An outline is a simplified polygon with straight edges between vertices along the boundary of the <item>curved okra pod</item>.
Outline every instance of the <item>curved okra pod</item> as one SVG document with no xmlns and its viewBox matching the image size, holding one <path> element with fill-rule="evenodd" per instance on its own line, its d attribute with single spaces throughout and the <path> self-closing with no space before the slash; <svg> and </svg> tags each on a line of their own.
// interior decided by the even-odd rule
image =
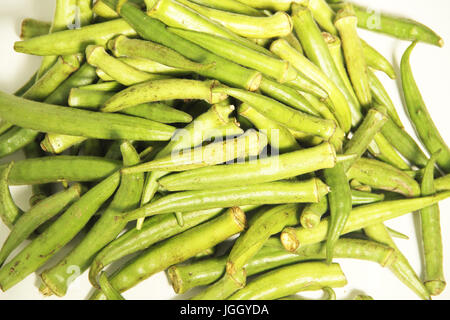
<svg viewBox="0 0 450 320">
<path fill-rule="evenodd" d="M 135 36 L 136 32 L 128 23 L 121 19 L 118 19 L 110 21 L 91 25 L 77 29 L 61 31 L 23 41 L 15 42 L 14 49 L 18 52 L 43 56 L 60 55 L 67 55 L 84 52 L 88 45 L 93 44 L 105 46 L 110 39 L 120 34 L 128 36 Z"/>
<path fill-rule="evenodd" d="M 211 188 L 220 188 L 221 186 L 236 187 L 242 185 L 242 181 L 246 181 L 246 185 L 252 185 L 292 178 L 304 174 L 313 172 L 321 169 L 335 167 L 337 160 L 335 150 L 331 144 L 324 143 L 316 147 L 300 150 L 260 159 L 231 164 L 224 166 L 219 165 L 191 170 L 167 176 L 159 180 L 159 184 L 165 189 L 170 191 L 193 190 L 201 190 Z"/>
<path fill-rule="evenodd" d="M 395 218 L 414 211 L 422 209 L 446 199 L 450 196 L 450 192 L 444 192 L 433 196 L 418 198 L 389 201 L 361 206 L 354 208 L 353 209 L 343 230 L 342 234 L 348 233 L 388 220 Z M 292 252 L 305 245 L 316 243 L 326 240 L 329 222 L 329 218 L 324 218 L 319 225 L 312 229 L 298 228 L 288 228 L 284 229 L 281 235 L 281 240 L 285 248 Z"/>
<path fill-rule="evenodd" d="M 86 63 L 85 63 L 45 99 L 44 102 L 50 104 L 62 105 L 66 105 L 68 100 L 69 95 L 72 88 L 90 85 L 97 79 L 95 68 Z"/>
<path fill-rule="evenodd" d="M 23 160 L 15 162 L 11 169 L 8 179 L 9 185 L 25 185 L 42 184 L 63 181 L 74 181 L 79 182 L 96 181 L 105 178 L 121 168 L 121 163 L 116 161 L 95 157 L 71 156 L 55 156 L 53 157 L 47 157 Z"/>
<path fill-rule="evenodd" d="M 263 53 L 269 53 L 266 49 L 248 39 L 242 37 L 218 23 L 194 10 L 174 0 L 152 0 L 146 2 L 147 6 L 147 15 L 162 22 L 167 26 L 172 27 L 208 33 L 212 35 L 234 40 L 243 45 Z M 119 9 L 123 11 L 123 6 Z"/>
<path fill-rule="evenodd" d="M 214 189 L 174 193 L 164 197 L 139 209 L 127 213 L 122 216 L 123 220 L 132 221 L 141 218 L 158 214 L 177 212 L 185 212 L 195 210 L 203 210 L 217 208 L 258 204 L 302 203 L 309 202 L 318 202 L 322 197 L 328 193 L 328 187 L 318 179 L 313 179 L 303 182 L 273 182 L 247 186 L 233 187 L 229 187 Z"/>
<path fill-rule="evenodd" d="M 224 58 L 227 58 L 240 64 L 263 73 L 264 74 L 276 79 L 278 82 L 283 83 L 295 80 L 298 76 L 298 72 L 287 61 L 283 61 L 277 58 L 251 49 L 235 41 L 228 39 L 205 33 L 187 30 L 173 28 L 169 28 L 170 31 Z"/>
<path fill-rule="evenodd" d="M 368 74 L 369 84 L 372 95 L 374 101 L 386 108 L 389 115 L 396 124 L 398 126 L 403 129 L 403 125 L 394 105 L 386 90 L 383 85 L 372 70 L 368 67 Z"/>
<path fill-rule="evenodd" d="M 9 262 L 0 269 L 0 290 L 5 291 L 12 287 L 31 273 L 35 271 L 39 268 L 71 240 L 75 237 L 78 232 L 83 228 L 106 200 L 111 197 L 120 182 L 120 173 L 115 173 L 97 185 L 85 194 L 59 217 L 52 225 L 36 238 L 16 256 Z"/>
<path fill-rule="evenodd" d="M 216 281 L 225 273 L 227 256 L 212 258 L 184 265 L 177 265 L 168 269 L 168 276 L 176 294 L 182 294 L 197 286 L 202 286 L 210 284 Z M 306 261 L 321 260 L 325 259 L 326 253 L 324 243 L 318 243 L 303 247 L 295 253 L 291 253 L 282 248 L 281 244 L 275 247 L 265 245 L 248 263 L 245 267 L 248 276 L 250 276 L 283 266 L 298 262 Z M 383 267 L 391 265 L 395 260 L 394 250 L 387 246 L 371 241 L 355 239 L 341 239 L 336 243 L 335 252 L 336 258 L 346 258 L 372 261 L 378 263 Z M 277 240 L 272 238 L 269 240 Z"/>
<path fill-rule="evenodd" d="M 292 17 L 294 22 L 294 27 L 307 57 L 323 71 L 335 84 L 339 88 L 346 98 L 349 105 L 352 116 L 352 125 L 358 124 L 362 118 L 359 103 L 351 94 L 347 88 L 341 76 L 331 55 L 327 45 L 318 27 L 315 22 L 309 9 L 295 4 L 293 4 L 293 13 Z"/>
<path fill-rule="evenodd" d="M 422 239 L 423 243 L 425 266 L 425 276 L 424 283 L 426 287 L 431 295 L 439 295 L 444 289 L 446 285 L 443 268 L 443 250 L 440 221 L 440 214 L 439 205 L 435 203 L 435 205 L 422 209 L 420 213 L 421 219 Z M 422 196 L 427 196 L 435 193 L 434 182 L 434 169 L 437 155 L 433 155 L 425 169 L 425 170 L 421 186 Z"/>
<path fill-rule="evenodd" d="M 245 215 L 241 209 L 237 208 L 231 208 L 216 218 L 199 226 L 195 227 L 150 248 L 131 261 L 124 267 L 111 277 L 111 283 L 116 290 L 123 292 L 156 273 L 164 270 L 170 266 L 184 261 L 211 247 L 244 230 L 246 223 Z M 97 292 L 91 298 L 91 300 L 101 299 L 102 295 Z"/>
<path fill-rule="evenodd" d="M 267 145 L 267 138 L 254 130 L 249 130 L 243 135 L 234 139 L 225 139 L 225 141 L 213 143 L 195 148 L 182 150 L 176 152 L 172 152 L 170 156 L 162 157 L 146 163 L 122 170 L 122 174 L 156 171 L 154 170 L 170 172 L 183 171 L 209 166 L 213 166 L 222 163 L 226 163 L 232 160 L 241 159 L 258 156 Z"/>
<path fill-rule="evenodd" d="M 136 84 L 151 80 L 163 79 L 167 76 L 151 74 L 138 70 L 111 56 L 107 52 L 103 46 L 89 45 L 86 49 L 86 58 L 88 63 L 93 66 L 99 68 L 113 79 L 118 82 L 126 86 L 130 86 Z"/>
<path fill-rule="evenodd" d="M 232 13 L 199 5 L 187 0 L 178 0 L 178 2 L 194 10 L 204 16 L 222 25 L 226 28 L 238 35 L 246 38 L 267 39 L 286 36 L 292 32 L 293 25 L 290 17 L 286 12 L 279 11 L 270 16 L 262 16 L 256 17 L 243 14 Z"/>
<path fill-rule="evenodd" d="M 401 72 L 403 91 L 409 116 L 416 131 L 420 139 L 430 153 L 435 153 L 440 150 L 442 150 L 437 158 L 437 165 L 446 173 L 450 173 L 450 150 L 449 148 L 440 134 L 429 113 L 415 81 L 410 64 L 410 58 L 412 51 L 416 45 L 415 41 L 406 51 L 402 58 L 401 65 Z"/>
<path fill-rule="evenodd" d="M 47 198 L 41 201 L 27 212 L 20 216 L 15 223 L 8 237 L 2 247 L 0 253 L 0 265 L 2 265 L 9 255 L 41 225 L 52 218 L 69 205 L 76 201 L 80 198 L 82 191 L 81 185 L 77 184 L 68 189 Z"/>
<path fill-rule="evenodd" d="M 124 139 L 150 141 L 155 140 L 170 140 L 176 128 L 170 126 L 139 118 L 116 114 L 110 114 L 80 110 L 30 101 L 16 97 L 0 92 L 0 117 L 5 120 L 22 127 L 38 131 L 55 133 L 101 139 Z M 27 113 L 27 117 L 22 116 Z"/>
<path fill-rule="evenodd" d="M 367 66 L 362 45 L 356 29 L 357 27 L 357 19 L 351 4 L 346 4 L 337 14 L 335 20 L 335 25 L 339 32 L 341 38 L 344 55 L 347 65 L 348 72 L 357 96 L 362 106 L 366 107 L 370 105 L 372 101 L 372 99 L 367 72 Z"/>
<path fill-rule="evenodd" d="M 262 115 L 253 108 L 247 104 L 243 103 L 238 109 L 239 115 L 249 120 L 260 132 L 265 134 L 270 145 L 278 150 L 283 153 L 301 149 L 295 138 L 288 129 L 281 125 Z"/>
<path fill-rule="evenodd" d="M 215 92 L 214 88 L 219 85 L 219 82 L 214 80 L 210 81 L 202 81 L 183 79 L 168 79 L 164 80 L 154 80 L 135 85 L 124 90 L 118 93 L 108 100 L 100 110 L 104 112 L 115 112 L 144 103 L 178 99 L 202 99 L 211 104 L 215 104 L 224 100 L 228 97 L 226 93 L 222 92 Z"/>
<path fill-rule="evenodd" d="M 14 162 L 12 162 L 8 165 L 2 165 L 0 168 L 0 217 L 3 222 L 8 228 L 12 229 L 15 223 L 23 212 L 14 202 L 9 187 L 8 178 L 9 180 L 10 173 L 14 165 Z"/>
<path fill-rule="evenodd" d="M 246 284 L 246 273 L 245 269 L 241 268 L 232 274 L 227 273 L 219 280 L 200 293 L 190 299 L 192 300 L 225 300 L 237 291 L 243 289 Z"/>
<path fill-rule="evenodd" d="M 106 0 L 105 3 L 113 9 L 118 9 L 119 13 L 137 32 L 143 39 L 153 41 L 166 46 L 176 51 L 192 61 L 206 65 L 214 63 L 214 67 L 197 72 L 206 77 L 216 79 L 224 83 L 253 91 L 257 90 L 261 81 L 261 74 L 255 71 L 249 70 L 226 59 L 220 57 L 167 30 L 165 25 L 159 21 L 151 18 L 139 9 L 128 3 L 124 3 L 117 7 L 118 3 L 114 0 Z"/>
<path fill-rule="evenodd" d="M 416 181 L 400 170 L 388 164 L 372 159 L 361 158 L 354 163 L 347 173 L 347 176 L 349 180 L 355 179 L 360 182 L 373 188 L 378 189 L 395 192 L 410 197 L 412 197 L 420 195 L 420 187 Z"/>
<path fill-rule="evenodd" d="M 377 18 L 374 22 L 373 15 L 373 11 L 361 6 L 353 4 L 356 16 L 358 19 L 358 27 L 372 31 L 389 35 L 403 40 L 416 41 L 420 41 L 442 47 L 444 43 L 443 39 L 432 30 L 424 25 L 413 20 L 399 17 L 382 13 L 377 13 Z M 338 9 L 342 6 L 338 4 L 336 5 L 332 5 L 332 8 Z"/>
<path fill-rule="evenodd" d="M 331 287 L 333 288 L 346 286 L 347 282 L 346 278 L 338 264 L 334 264 L 328 265 L 321 262 L 308 262 L 296 264 L 291 266 L 283 267 L 260 276 L 250 283 L 244 288 L 240 290 L 229 298 L 229 300 L 265 300 L 276 299 L 291 295 L 306 290 L 319 290 L 325 287 Z"/>
<path fill-rule="evenodd" d="M 112 202 L 104 213 L 79 244 L 68 254 L 54 266 L 44 271 L 41 275 L 42 280 L 51 291 L 58 296 L 64 296 L 70 284 L 76 278 L 71 274 L 66 272 L 67 266 L 78 266 L 82 273 L 90 264 L 96 253 L 100 251 L 103 247 L 116 238 L 126 225 L 122 220 L 116 218 L 117 214 L 137 208 L 140 200 L 144 182 L 144 175 L 139 173 L 122 175 L 121 182 Z M 123 155 L 124 166 L 129 166 L 136 165 L 140 161 L 139 156 L 133 146 L 128 142 L 123 142 L 120 147 Z"/>
<path fill-rule="evenodd" d="M 263 115 L 281 124 L 290 129 L 319 136 L 327 140 L 334 138 L 339 138 L 341 132 L 334 121 L 323 119 L 305 114 L 297 110 L 292 109 L 277 101 L 259 94 L 238 89 L 223 87 L 218 87 L 213 89 L 213 92 L 222 93 L 226 94 L 242 101 L 250 105 Z"/>
<path fill-rule="evenodd" d="M 363 52 L 367 65 L 372 68 L 383 72 L 388 75 L 392 79 L 396 79 L 396 75 L 393 67 L 391 63 L 382 55 L 365 41 L 361 39 L 360 40 L 363 48 Z"/>
<path fill-rule="evenodd" d="M 150 41 L 135 39 L 130 39 L 124 36 L 119 36 L 108 42 L 108 47 L 116 57 L 127 57 L 145 59 L 160 63 L 170 67 L 195 72 L 210 68 L 214 65 L 213 64 L 205 65 L 188 60 L 184 56 L 169 48 L 159 44 Z"/>
<path fill-rule="evenodd" d="M 89 272 L 89 277 L 90 281 L 93 286 L 98 286 L 97 282 L 97 278 L 102 269 L 114 262 L 126 256 L 146 249 L 158 242 L 164 240 L 181 233 L 215 217 L 220 214 L 223 210 L 222 208 L 208 210 L 183 213 L 183 226 L 179 225 L 175 216 L 171 214 L 163 215 L 159 215 L 146 220 L 140 230 L 133 228 L 115 240 L 111 242 L 96 255 L 91 265 Z"/>
<path fill-rule="evenodd" d="M 105 272 L 102 272 L 99 278 L 99 284 L 101 288 L 102 293 L 106 296 L 107 300 L 114 300 L 116 301 L 125 300 L 123 296 L 118 292 L 114 288 L 110 283 Z"/>
<path fill-rule="evenodd" d="M 395 244 L 390 235 L 388 229 L 381 223 L 376 224 L 365 227 L 364 231 L 367 236 L 375 241 L 385 244 L 389 246 L 395 250 L 396 258 L 394 262 L 389 268 L 401 281 L 416 293 L 420 297 L 425 300 L 429 300 L 431 299 L 426 287 L 424 285 L 414 270 L 409 263 L 407 259 L 400 251 Z"/>
<path fill-rule="evenodd" d="M 327 92 L 332 103 L 332 112 L 339 121 L 341 128 L 346 132 L 350 130 L 351 126 L 351 114 L 350 109 L 345 97 L 332 81 L 322 72 L 322 70 L 301 54 L 292 47 L 284 39 L 278 39 L 271 44 L 270 50 L 286 61 L 289 61 L 299 72 L 304 74 L 316 83 Z"/>
<path fill-rule="evenodd" d="M 44 35 L 48 34 L 51 27 L 51 23 L 49 22 L 38 20 L 31 18 L 27 18 L 22 21 L 21 26 L 20 40 L 25 40 Z"/>
</svg>

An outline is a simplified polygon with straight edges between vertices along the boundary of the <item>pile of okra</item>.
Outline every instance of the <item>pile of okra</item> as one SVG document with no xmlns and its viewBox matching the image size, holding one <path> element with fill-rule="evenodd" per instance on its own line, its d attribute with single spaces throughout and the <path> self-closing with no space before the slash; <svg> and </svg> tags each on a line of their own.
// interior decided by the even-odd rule
<svg viewBox="0 0 450 320">
<path fill-rule="evenodd" d="M 412 20 L 377 12 L 377 28 L 373 28 L 372 11 L 352 3 L 320 0 L 97 0 L 57 0 L 53 22 L 24 19 L 20 41 L 14 43 L 16 52 L 44 57 L 38 71 L 14 96 L 0 92 L 0 158 L 22 150 L 26 159 L 0 165 L 0 216 L 10 233 L 0 250 L 0 290 L 6 291 L 37 271 L 42 295 L 65 296 L 76 276 L 86 271 L 95 290 L 90 299 L 123 300 L 122 293 L 164 270 L 177 295 L 196 289 L 192 299 L 299 299 L 298 292 L 322 290 L 332 299 L 337 299 L 333 289 L 347 286 L 346 276 L 335 259 L 356 259 L 370 261 L 388 269 L 422 300 L 443 292 L 445 285 L 438 203 L 450 195 L 450 151 L 431 118 L 413 76 L 409 58 L 419 42 L 443 47 L 443 40 L 429 28 Z M 420 217 L 424 271 L 418 276 L 392 239 L 406 236 L 385 226 L 386 221 L 413 212 Z M 357 34 L 360 27 L 412 42 L 402 58 L 399 76 L 391 63 Z M 409 135 L 376 72 L 400 78 L 407 112 L 419 140 Z M 10 186 L 32 185 L 31 209 L 22 212 L 10 194 Z M 54 258 L 64 247 L 71 249 L 58 260 Z M 66 247 L 77 235 L 82 238 L 74 245 Z M 356 299 L 371 299 L 369 294 Z"/>
</svg>

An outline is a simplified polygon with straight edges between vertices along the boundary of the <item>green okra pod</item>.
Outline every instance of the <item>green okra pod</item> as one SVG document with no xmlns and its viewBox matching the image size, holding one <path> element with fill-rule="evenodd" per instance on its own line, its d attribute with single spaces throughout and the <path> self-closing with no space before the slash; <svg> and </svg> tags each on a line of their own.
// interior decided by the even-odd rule
<svg viewBox="0 0 450 320">
<path fill-rule="evenodd" d="M 443 250 L 440 221 L 440 215 L 439 204 L 434 205 L 420 210 L 423 250 L 424 248 L 425 272 L 425 276 L 424 283 L 430 294 L 434 296 L 441 294 L 446 285 L 444 276 L 443 257 Z M 434 170 L 437 154 L 434 154 L 426 166 L 421 185 L 422 196 L 427 196 L 435 193 L 434 182 Z"/>
<path fill-rule="evenodd" d="M 140 58 L 120 57 L 119 60 L 139 70 L 150 73 L 154 73 L 172 75 L 182 75 L 189 74 L 189 72 L 185 70 L 171 67 L 165 65 L 148 59 Z"/>
<path fill-rule="evenodd" d="M 376 158 L 399 169 L 404 170 L 409 170 L 410 168 L 409 164 L 400 156 L 398 152 L 383 134 L 380 132 L 375 135 L 374 139 L 371 143 L 368 148 L 369 152 Z"/>
<path fill-rule="evenodd" d="M 420 187 L 416 181 L 400 170 L 386 163 L 373 159 L 361 158 L 354 163 L 347 173 L 347 176 L 349 180 L 355 179 L 364 184 L 372 187 L 372 188 L 395 192 L 411 197 L 420 195 Z"/>
<path fill-rule="evenodd" d="M 2 265 L 9 255 L 41 225 L 52 218 L 59 213 L 66 207 L 79 199 L 82 193 L 82 188 L 80 184 L 76 184 L 68 189 L 43 200 L 33 207 L 27 212 L 21 215 L 14 224 L 11 232 L 2 247 L 0 253 L 0 265 Z"/>
<path fill-rule="evenodd" d="M 413 20 L 395 16 L 384 13 L 376 13 L 376 17 L 374 20 L 374 11 L 364 7 L 354 4 L 355 13 L 358 19 L 358 27 L 372 31 L 389 35 L 403 40 L 416 41 L 420 41 L 442 47 L 444 43 L 443 39 L 432 30 L 424 25 Z M 337 10 L 342 5 L 339 4 L 331 6 Z"/>
<path fill-rule="evenodd" d="M 245 215 L 241 209 L 235 207 L 228 210 L 216 218 L 199 226 L 195 227 L 150 248 L 131 261 L 111 277 L 111 283 L 116 290 L 123 292 L 156 273 L 164 270 L 170 266 L 184 261 L 207 249 L 212 247 L 225 240 L 231 236 L 244 230 L 246 223 Z M 97 292 L 91 296 L 91 300 L 102 299 L 102 295 Z"/>
<path fill-rule="evenodd" d="M 75 145 L 79 145 L 83 142 L 87 140 L 87 138 L 83 137 L 58 134 L 47 133 L 45 137 L 41 144 L 41 148 L 46 152 L 54 154 L 59 154 L 70 148 Z"/>
<path fill-rule="evenodd" d="M 374 203 L 376 202 L 380 202 L 384 200 L 385 196 L 384 194 L 379 194 L 361 191 L 355 190 L 351 190 L 352 196 L 352 202 L 353 206 L 368 204 Z"/>
<path fill-rule="evenodd" d="M 270 50 L 279 56 L 284 60 L 288 61 L 299 71 L 311 79 L 327 92 L 332 103 L 332 112 L 339 121 L 341 128 L 346 132 L 350 130 L 351 126 L 351 114 L 350 109 L 345 97 L 332 81 L 322 72 L 322 70 L 301 54 L 292 47 L 284 39 L 278 39 L 271 44 Z"/>
<path fill-rule="evenodd" d="M 112 91 L 113 92 L 117 92 L 123 89 L 125 87 L 116 81 L 110 81 L 108 82 L 104 82 L 92 84 L 84 85 L 73 87 L 73 89 L 77 89 L 95 91 L 95 92 L 99 91 L 104 92 L 108 92 Z"/>
<path fill-rule="evenodd" d="M 253 16 L 260 16 L 264 15 L 262 12 L 247 5 L 237 0 L 224 0 L 220 1 L 212 0 L 192 0 L 192 2 L 208 7 L 225 11 L 231 12 Z"/>
<path fill-rule="evenodd" d="M 323 197 L 320 202 L 306 205 L 303 210 L 300 217 L 300 224 L 305 228 L 313 228 L 319 224 L 322 217 L 328 210 L 328 201 L 327 197 Z"/>
<path fill-rule="evenodd" d="M 86 58 L 88 63 L 93 66 L 99 68 L 113 79 L 118 82 L 126 86 L 129 86 L 151 80 L 162 79 L 166 78 L 166 76 L 151 74 L 138 70 L 115 58 L 109 55 L 103 46 L 89 45 L 86 49 Z"/>
<path fill-rule="evenodd" d="M 173 127 L 144 119 L 115 114 L 109 114 L 80 110 L 30 101 L 16 97 L 0 92 L 0 117 L 19 126 L 37 131 L 57 133 L 69 135 L 101 139 L 116 139 L 145 140 L 149 141 L 156 140 L 169 140 L 172 136 L 175 130 Z M 23 117 L 24 112 L 28 117 Z"/>
<path fill-rule="evenodd" d="M 364 50 L 356 29 L 358 20 L 351 4 L 347 4 L 340 10 L 338 12 L 335 19 L 335 25 L 339 32 L 341 38 L 343 50 L 348 72 L 357 96 L 362 106 L 366 107 L 370 105 L 372 101 L 372 99 L 367 72 L 367 64 L 364 55 Z"/>
<path fill-rule="evenodd" d="M 416 293 L 420 297 L 425 300 L 430 300 L 430 296 L 426 288 L 414 270 L 409 263 L 407 259 L 400 251 L 395 244 L 390 235 L 386 227 L 382 223 L 378 223 L 364 228 L 364 231 L 367 236 L 375 241 L 388 245 L 395 250 L 396 256 L 397 257 L 393 264 L 389 268 L 401 281 Z"/>
<path fill-rule="evenodd" d="M 186 150 L 181 150 L 178 152 L 172 152 L 170 156 L 163 157 L 134 167 L 122 169 L 122 173 L 126 174 L 133 173 L 156 171 L 154 170 L 170 172 L 184 171 L 228 162 L 232 160 L 241 159 L 258 156 L 267 145 L 267 138 L 254 130 L 249 130 L 243 135 L 232 140 L 226 139 L 224 141 L 208 144 L 208 145 Z"/>
<path fill-rule="evenodd" d="M 200 293 L 190 299 L 192 300 L 225 300 L 237 291 L 243 289 L 246 284 L 246 270 L 242 268 L 232 274 L 227 273 L 219 280 Z"/>
<path fill-rule="evenodd" d="M 441 177 L 439 178 L 434 181 L 434 186 L 437 192 L 438 191 L 445 191 L 450 190 L 450 175 L 445 175 L 447 176 Z"/>
<path fill-rule="evenodd" d="M 31 18 L 27 18 L 23 20 L 21 24 L 21 28 L 20 39 L 23 40 L 31 39 L 32 38 L 43 35 L 48 34 L 51 27 L 51 23 L 49 22 L 38 20 Z"/>
<path fill-rule="evenodd" d="M 121 19 L 118 19 L 110 21 L 91 25 L 76 29 L 57 32 L 23 41 L 15 42 L 14 49 L 18 52 L 43 56 L 60 55 L 69 55 L 84 52 L 88 45 L 93 44 L 105 46 L 110 39 L 120 34 L 128 36 L 135 36 L 136 32 L 128 23 Z"/>
<path fill-rule="evenodd" d="M 166 46 L 174 50 L 195 62 L 207 65 L 214 63 L 214 67 L 203 70 L 198 72 L 199 74 L 209 78 L 217 79 L 223 83 L 254 91 L 258 89 L 261 81 L 261 74 L 255 71 L 249 70 L 226 59 L 220 57 L 167 30 L 165 25 L 161 22 L 148 16 L 142 11 L 128 3 L 124 3 L 117 7 L 118 3 L 116 0 L 106 0 L 105 3 L 113 9 L 119 9 L 120 14 L 137 32 L 143 39 L 152 41 Z"/>
<path fill-rule="evenodd" d="M 169 67 L 195 72 L 211 68 L 214 64 L 205 65 L 188 60 L 184 56 L 169 48 L 159 44 L 150 41 L 135 39 L 131 39 L 124 36 L 119 36 L 108 42 L 108 47 L 116 57 L 127 57 L 145 59 L 160 63 Z"/>
<path fill-rule="evenodd" d="M 14 162 L 12 162 L 8 165 L 4 165 L 0 167 L 0 199 L 1 197 L 0 206 L 0 217 L 3 222 L 8 228 L 12 229 L 15 223 L 23 212 L 15 203 L 12 197 L 8 181 L 11 171 L 14 165 Z"/>
<path fill-rule="evenodd" d="M 365 41 L 360 39 L 363 49 L 364 56 L 366 61 L 367 65 L 372 68 L 383 72 L 388 75 L 392 79 L 396 79 L 396 74 L 392 65 L 387 59 Z"/>
<path fill-rule="evenodd" d="M 44 271 L 41 275 L 42 280 L 51 291 L 58 296 L 64 296 L 66 293 L 70 284 L 76 278 L 66 272 L 67 265 L 76 266 L 82 271 L 86 270 L 91 263 L 96 253 L 100 251 L 103 247 L 116 238 L 126 225 L 122 220 L 115 219 L 116 215 L 126 211 L 132 210 L 138 207 L 144 183 L 144 175 L 139 173 L 122 175 L 121 182 L 113 200 L 106 211 L 102 214 L 100 218 L 79 244 L 67 255 L 54 266 Z M 123 142 L 120 147 L 123 155 L 124 167 L 135 165 L 140 162 L 139 156 L 130 142 Z"/>
<path fill-rule="evenodd" d="M 322 197 L 328 193 L 328 186 L 316 178 L 303 182 L 273 182 L 247 186 L 233 187 L 229 187 L 214 189 L 174 193 L 164 197 L 137 210 L 126 213 L 122 218 L 129 221 L 158 214 L 177 212 L 184 212 L 196 210 L 202 210 L 235 206 L 289 203 L 319 202 Z"/>
<path fill-rule="evenodd" d="M 299 0 L 295 2 L 309 8 L 314 18 L 322 29 L 334 35 L 338 34 L 337 30 L 333 23 L 336 14 L 335 13 L 325 0 Z"/>
<path fill-rule="evenodd" d="M 23 148 L 33 142 L 39 136 L 39 132 L 31 129 L 27 129 L 19 127 L 14 126 L 0 136 L 0 158 L 4 157 L 13 153 Z"/>
<path fill-rule="evenodd" d="M 302 174 L 310 173 L 321 169 L 334 167 L 337 160 L 335 150 L 331 144 L 324 143 L 316 147 L 305 149 L 270 157 L 226 165 L 227 166 L 215 166 L 196 169 L 171 175 L 163 178 L 159 180 L 159 184 L 165 189 L 170 191 L 193 190 L 202 190 L 210 188 L 219 188 L 222 186 L 238 186 L 242 185 L 242 181 L 246 181 L 246 185 L 251 185 L 292 178 Z"/>
<path fill-rule="evenodd" d="M 238 35 L 247 38 L 266 39 L 285 36 L 291 33 L 293 27 L 291 18 L 286 12 L 279 11 L 272 15 L 268 16 L 251 16 L 243 14 L 232 13 L 202 6 L 187 0 L 176 0 L 180 3 L 192 9 L 206 17 L 222 25 L 226 28 Z"/>
<path fill-rule="evenodd" d="M 254 108 L 263 115 L 283 125 L 288 128 L 319 136 L 327 140 L 341 135 L 335 121 L 327 120 L 305 114 L 297 110 L 292 109 L 277 101 L 259 94 L 245 91 L 238 89 L 223 87 L 218 87 L 213 89 L 213 92 L 223 93 L 227 94 L 248 104 Z"/>
<path fill-rule="evenodd" d="M 123 296 L 118 292 L 114 288 L 110 283 L 105 272 L 102 272 L 99 278 L 99 284 L 101 288 L 102 293 L 106 296 L 107 300 L 114 300 L 118 301 L 121 300 L 125 300 Z"/>
<path fill-rule="evenodd" d="M 450 196 L 450 192 L 444 192 L 433 196 L 418 198 L 389 201 L 361 206 L 354 208 L 353 209 L 343 230 L 342 235 L 351 232 L 388 220 L 395 218 L 414 211 L 422 209 L 438 202 L 444 200 Z M 285 248 L 292 252 L 296 251 L 299 247 L 309 244 L 320 242 L 326 240 L 329 221 L 329 218 L 324 218 L 317 227 L 312 229 L 298 228 L 288 228 L 284 229 L 281 235 L 281 240 Z"/>
<path fill-rule="evenodd" d="M 183 79 L 167 79 L 165 80 L 153 80 L 132 86 L 116 94 L 106 102 L 100 111 L 107 112 L 115 112 L 144 103 L 178 99 L 202 99 L 211 104 L 215 104 L 224 100 L 228 97 L 226 93 L 220 92 L 215 92 L 214 88 L 219 85 L 219 82 L 214 80 L 210 81 L 202 81 Z"/>
<path fill-rule="evenodd" d="M 420 139 L 429 152 L 433 154 L 440 150 L 441 150 L 437 159 L 438 166 L 446 173 L 450 173 L 450 150 L 444 140 L 441 136 L 429 113 L 415 81 L 410 64 L 410 58 L 412 51 L 418 42 L 414 42 L 406 51 L 403 56 L 401 63 L 401 72 L 403 91 L 409 116 L 416 131 Z"/>
<path fill-rule="evenodd" d="M 291 5 L 294 1 L 295 0 L 239 0 L 239 2 L 243 3 L 251 7 L 259 9 L 264 9 L 274 11 L 287 11 L 290 9 Z"/>
<path fill-rule="evenodd" d="M 9 185 L 25 185 L 42 184 L 54 182 L 66 181 L 83 182 L 100 180 L 105 178 L 121 168 L 121 163 L 116 161 L 95 157 L 71 156 L 50 156 L 46 157 L 17 161 L 13 164 L 8 179 Z"/>
<path fill-rule="evenodd" d="M 268 142 L 272 147 L 277 149 L 282 153 L 298 150 L 301 148 L 295 138 L 289 130 L 283 126 L 270 119 L 265 117 L 258 112 L 254 108 L 244 103 L 238 108 L 239 115 L 247 119 L 262 133 L 266 135 Z"/>
<path fill-rule="evenodd" d="M 276 299 L 291 295 L 301 291 L 310 290 L 319 290 L 324 287 L 344 287 L 347 283 L 346 278 L 338 264 L 327 265 L 321 262 L 307 262 L 285 267 L 272 271 L 260 276 L 250 283 L 244 288 L 240 290 L 229 298 L 229 300 L 265 300 Z"/>
<path fill-rule="evenodd" d="M 85 194 L 59 217 L 52 225 L 36 238 L 16 256 L 9 262 L 0 269 L 0 290 L 5 291 L 12 287 L 22 280 L 31 273 L 35 271 L 39 268 L 71 240 L 75 237 L 77 233 L 81 230 L 100 207 L 114 192 L 120 182 L 120 173 L 115 173 L 97 185 Z"/>
</svg>

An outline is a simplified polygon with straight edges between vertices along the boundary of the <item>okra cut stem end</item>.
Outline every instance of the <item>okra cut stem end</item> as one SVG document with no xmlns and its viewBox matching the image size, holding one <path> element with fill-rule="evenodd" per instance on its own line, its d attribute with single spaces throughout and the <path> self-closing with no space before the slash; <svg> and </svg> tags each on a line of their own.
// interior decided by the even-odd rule
<svg viewBox="0 0 450 320">
<path fill-rule="evenodd" d="M 424 284 L 431 296 L 437 296 L 441 294 L 444 290 L 446 286 L 446 282 L 441 280 L 429 280 L 431 281 L 426 281 Z"/>
<path fill-rule="evenodd" d="M 288 227 L 283 230 L 280 236 L 280 239 L 285 249 L 291 252 L 295 252 L 298 248 L 300 244 L 295 234 L 295 229 L 291 228 Z"/>
</svg>

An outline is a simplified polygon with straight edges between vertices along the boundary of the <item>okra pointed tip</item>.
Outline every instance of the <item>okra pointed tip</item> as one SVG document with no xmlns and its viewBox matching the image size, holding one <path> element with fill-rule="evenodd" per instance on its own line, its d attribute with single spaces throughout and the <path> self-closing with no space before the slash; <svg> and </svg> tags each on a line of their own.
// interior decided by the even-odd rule
<svg viewBox="0 0 450 320">
<path fill-rule="evenodd" d="M 438 43 L 439 47 L 442 47 L 440 48 L 444 47 L 445 43 L 445 42 L 442 38 L 440 39 L 439 39 Z"/>
</svg>

